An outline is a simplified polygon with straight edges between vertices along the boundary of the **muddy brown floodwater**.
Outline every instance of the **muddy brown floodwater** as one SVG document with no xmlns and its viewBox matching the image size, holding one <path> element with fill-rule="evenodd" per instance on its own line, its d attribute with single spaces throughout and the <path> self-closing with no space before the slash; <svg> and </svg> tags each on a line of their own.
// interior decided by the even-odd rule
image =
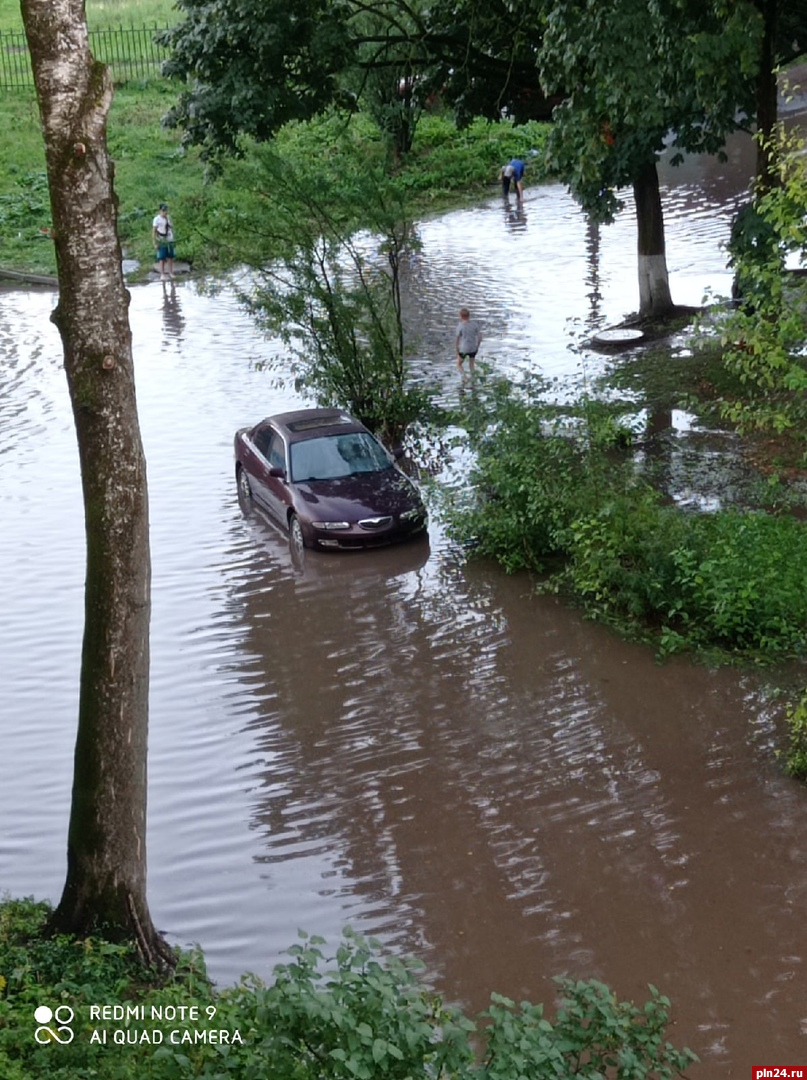
<svg viewBox="0 0 807 1080">
<path fill-rule="evenodd" d="M 433 513 L 429 542 L 352 558 L 313 556 L 297 571 L 284 541 L 261 516 L 243 517 L 235 496 L 230 439 L 236 427 L 301 400 L 254 363 L 282 357 L 278 345 L 259 339 L 227 289 L 211 297 L 184 281 L 173 292 L 157 283 L 131 289 L 138 390 L 150 479 L 154 577 L 149 820 L 150 896 L 155 921 L 178 943 L 201 942 L 214 978 L 227 983 L 249 968 L 266 977 L 301 927 L 335 942 L 344 924 L 422 957 L 436 986 L 476 1011 L 492 991 L 550 1002 L 555 974 L 600 978 L 634 999 L 652 982 L 674 999 L 674 1041 L 691 1045 L 705 1062 L 692 1076 L 747 1077 L 753 1064 L 807 1065 L 807 1005 L 803 996 L 807 891 L 807 790 L 783 777 L 774 754 L 776 723 L 752 677 L 676 661 L 659 666 L 647 650 L 624 643 L 491 565 L 464 562 Z M 57 899 L 63 878 L 82 621 L 83 535 L 77 456 L 56 331 L 49 322 L 53 293 L 10 291 L 0 294 L 0 579 L 2 583 L 0 710 L 0 885 L 12 893 Z M 467 304 L 486 327 L 485 355 L 496 370 L 539 370 L 559 377 L 606 361 L 566 348 L 580 331 L 615 322 L 636 306 L 635 233 L 629 209 L 610 229 L 591 230 L 560 187 L 530 188 L 521 215 L 498 200 L 421 224 L 422 251 L 409 269 L 409 302 L 424 337 L 419 365 L 457 394 L 450 339 L 459 305 Z M 738 146 L 728 166 L 697 160 L 667 177 L 668 244 L 674 297 L 697 304 L 706 289 L 729 291 L 721 244 L 754 164 Z"/>
</svg>

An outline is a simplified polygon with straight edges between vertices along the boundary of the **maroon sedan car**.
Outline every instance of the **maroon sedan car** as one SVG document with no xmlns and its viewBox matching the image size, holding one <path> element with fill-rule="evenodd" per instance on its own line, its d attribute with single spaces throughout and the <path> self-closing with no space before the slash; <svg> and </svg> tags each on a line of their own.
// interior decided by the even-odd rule
<svg viewBox="0 0 807 1080">
<path fill-rule="evenodd" d="M 416 485 L 400 470 L 388 452 L 363 425 L 339 409 L 308 409 L 271 416 L 253 427 L 239 430 L 234 437 L 236 479 L 240 496 L 246 503 L 253 499 L 289 532 L 293 546 L 323 549 L 353 549 L 385 545 L 424 533 L 428 517 Z"/>
</svg>

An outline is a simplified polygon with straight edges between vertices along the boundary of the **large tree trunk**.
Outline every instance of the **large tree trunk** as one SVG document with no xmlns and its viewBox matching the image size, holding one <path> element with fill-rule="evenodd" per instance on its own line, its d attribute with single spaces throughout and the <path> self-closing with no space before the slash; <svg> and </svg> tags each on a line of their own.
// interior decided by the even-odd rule
<svg viewBox="0 0 807 1080">
<path fill-rule="evenodd" d="M 52 928 L 82 935 L 95 931 L 136 941 L 146 962 L 159 965 L 171 962 L 172 955 L 153 927 L 146 900 L 146 817 L 150 594 L 150 559 L 146 471 L 136 407 L 131 335 L 128 318 L 129 295 L 124 285 L 112 167 L 106 148 L 106 124 L 113 89 L 107 70 L 90 56 L 83 0 L 22 0 L 22 11 L 31 55 L 45 143 L 60 292 L 53 318 L 62 336 L 65 368 L 77 433 L 84 499 L 87 552 L 84 629 L 77 742 L 64 893 L 52 919 Z"/>
<path fill-rule="evenodd" d="M 665 314 L 673 308 L 669 285 L 665 246 L 663 215 L 660 195 L 657 166 L 652 162 L 644 166 L 633 183 L 638 229 L 638 268 L 640 299 L 640 315 L 645 316 L 655 316 Z"/>
</svg>

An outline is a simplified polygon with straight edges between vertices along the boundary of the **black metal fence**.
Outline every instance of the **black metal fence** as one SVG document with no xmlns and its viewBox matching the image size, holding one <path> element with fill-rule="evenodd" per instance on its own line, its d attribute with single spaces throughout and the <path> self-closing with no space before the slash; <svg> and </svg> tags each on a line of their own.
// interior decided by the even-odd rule
<svg viewBox="0 0 807 1080">
<path fill-rule="evenodd" d="M 161 64 L 168 56 L 167 50 L 157 45 L 154 39 L 157 33 L 167 27 L 155 26 L 125 27 L 89 31 L 91 50 L 95 58 L 109 66 L 113 80 L 116 84 L 159 77 Z M 33 88 L 33 78 L 29 52 L 25 35 L 22 31 L 0 31 L 0 90 L 21 90 Z"/>
</svg>

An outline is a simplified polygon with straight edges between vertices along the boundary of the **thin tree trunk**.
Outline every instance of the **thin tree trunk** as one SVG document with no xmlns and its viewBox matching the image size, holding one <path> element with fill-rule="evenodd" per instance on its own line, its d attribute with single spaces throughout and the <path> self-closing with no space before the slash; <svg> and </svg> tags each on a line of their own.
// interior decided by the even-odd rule
<svg viewBox="0 0 807 1080">
<path fill-rule="evenodd" d="M 655 316 L 669 312 L 673 307 L 670 291 L 666 258 L 663 216 L 656 163 L 652 162 L 643 167 L 633 184 L 638 228 L 638 268 L 640 299 L 640 314 L 644 316 Z"/>
<path fill-rule="evenodd" d="M 775 48 L 778 19 L 778 0 L 757 0 L 757 5 L 763 17 L 764 25 L 756 92 L 757 131 L 761 137 L 757 142 L 757 196 L 779 183 L 771 141 L 777 121 L 778 109 L 778 88 L 775 67 Z"/>
<path fill-rule="evenodd" d="M 113 95 L 109 72 L 90 55 L 83 0 L 22 0 L 22 11 L 31 55 L 45 143 L 60 292 L 53 318 L 62 336 L 65 368 L 77 433 L 84 499 L 87 551 L 84 636 L 81 665 L 79 715 L 65 885 L 51 927 L 80 935 L 96 931 L 137 942 L 146 963 L 162 966 L 174 957 L 153 927 L 146 899 L 146 816 L 150 593 L 150 559 L 146 471 L 136 407 L 131 335 L 128 318 L 129 293 L 124 286 L 112 168 L 106 145 L 106 122 Z"/>
</svg>

